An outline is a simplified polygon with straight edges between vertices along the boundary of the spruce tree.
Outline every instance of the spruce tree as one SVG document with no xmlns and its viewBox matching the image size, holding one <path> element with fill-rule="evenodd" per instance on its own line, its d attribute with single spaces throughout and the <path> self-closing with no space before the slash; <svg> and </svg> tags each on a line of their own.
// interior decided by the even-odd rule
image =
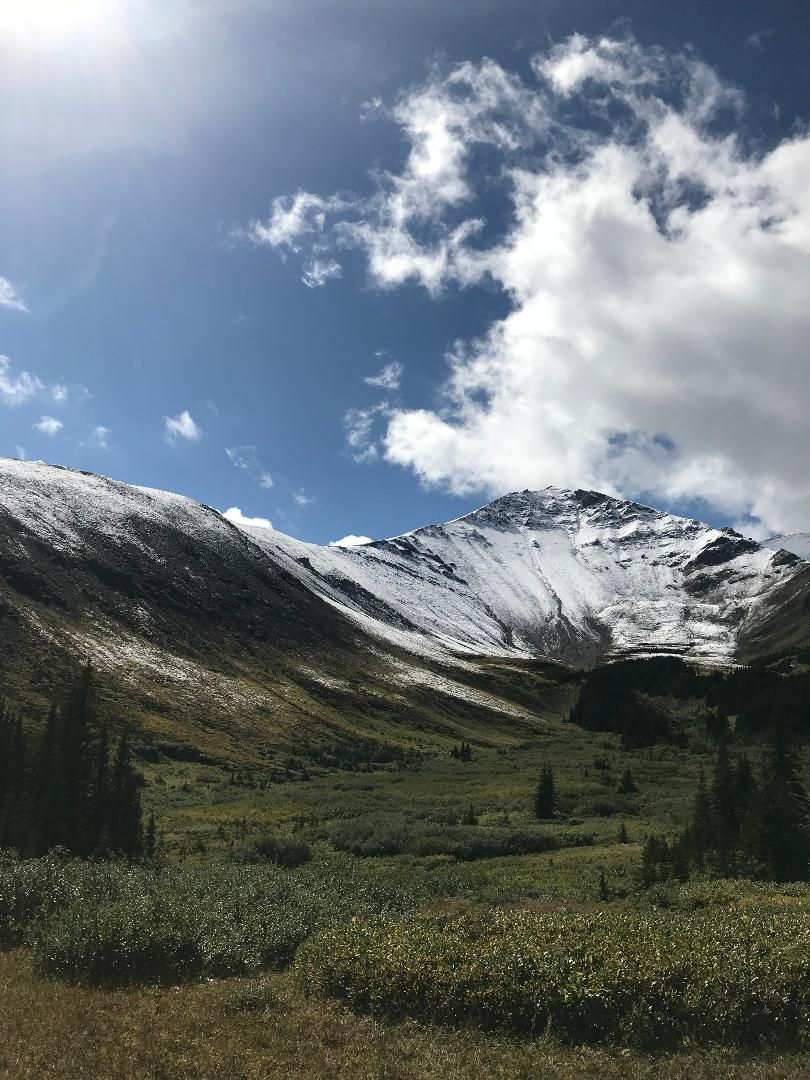
<svg viewBox="0 0 810 1080">
<path fill-rule="evenodd" d="M 810 834 L 808 830 L 810 811 L 807 794 L 800 779 L 800 767 L 795 752 L 783 731 L 777 730 L 774 735 L 769 757 L 764 768 L 755 834 L 755 853 L 773 880 L 781 882 L 807 880 L 810 867 Z"/>
<path fill-rule="evenodd" d="M 541 819 L 549 819 L 553 817 L 557 806 L 557 798 L 556 787 L 553 770 L 548 766 L 543 766 L 541 777 L 535 792 L 535 815 Z"/>
</svg>

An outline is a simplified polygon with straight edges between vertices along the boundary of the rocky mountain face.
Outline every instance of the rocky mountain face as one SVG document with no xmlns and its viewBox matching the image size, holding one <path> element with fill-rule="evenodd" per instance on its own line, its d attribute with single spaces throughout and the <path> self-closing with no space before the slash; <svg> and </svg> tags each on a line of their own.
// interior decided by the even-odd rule
<svg viewBox="0 0 810 1080">
<path fill-rule="evenodd" d="M 767 547 L 786 550 L 796 555 L 805 560 L 810 560 L 810 533 L 795 533 L 791 534 L 782 534 L 774 536 L 764 542 Z"/>
<path fill-rule="evenodd" d="M 68 665 L 86 657 L 112 675 L 120 700 L 137 706 L 169 740 L 203 726 L 214 745 L 226 729 L 233 744 L 270 722 L 291 741 L 303 720 L 342 732 L 348 715 L 364 717 L 362 732 L 385 732 L 386 711 L 425 699 L 421 725 L 450 724 L 454 713 L 525 717 L 525 693 L 515 713 L 515 696 L 492 690 L 493 672 L 541 658 L 577 666 L 639 653 L 667 653 L 724 663 L 798 645 L 810 639 L 810 565 L 782 544 L 766 547 L 737 534 L 593 492 L 548 489 L 510 494 L 462 518 L 351 550 L 307 544 L 272 530 L 236 527 L 210 508 L 178 495 L 124 485 L 99 476 L 39 463 L 0 459 L 0 681 L 47 689 Z M 437 694 L 450 704 L 438 720 L 434 705 Z"/>
<path fill-rule="evenodd" d="M 711 662 L 728 662 L 749 649 L 752 633 L 764 649 L 761 628 L 768 620 L 801 622 L 807 614 L 807 565 L 794 553 L 763 546 L 729 529 L 724 530 L 590 491 L 549 489 L 510 494 L 460 519 L 354 549 L 325 548 L 304 544 L 271 530 L 249 529 L 257 544 L 309 588 L 350 614 L 369 632 L 416 650 L 438 648 L 473 654 L 543 656 L 574 665 L 634 654 L 669 653 Z"/>
</svg>

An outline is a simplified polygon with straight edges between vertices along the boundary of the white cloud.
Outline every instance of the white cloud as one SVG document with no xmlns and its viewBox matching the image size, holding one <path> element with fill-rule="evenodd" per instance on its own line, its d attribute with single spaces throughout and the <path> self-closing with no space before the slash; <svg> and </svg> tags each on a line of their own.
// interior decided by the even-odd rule
<svg viewBox="0 0 810 1080">
<path fill-rule="evenodd" d="M 104 450 L 109 450 L 108 438 L 112 433 L 111 429 L 102 425 L 99 425 L 93 428 L 88 438 L 83 444 L 88 447 Z"/>
<path fill-rule="evenodd" d="M 386 363 L 376 375 L 364 377 L 363 381 L 370 386 L 388 390 L 395 390 L 399 389 L 404 369 L 404 365 L 400 362 L 395 360 Z"/>
<path fill-rule="evenodd" d="M 356 463 L 369 464 L 380 456 L 381 449 L 376 431 L 379 416 L 385 417 L 390 411 L 390 407 L 386 401 L 367 408 L 352 408 L 347 411 L 343 421 L 347 447 L 349 454 Z"/>
<path fill-rule="evenodd" d="M 459 493 L 557 485 L 590 487 L 663 501 L 704 500 L 731 518 L 753 515 L 774 532 L 794 531 L 810 525 L 810 432 L 806 412 L 810 383 L 807 344 L 810 336 L 810 137 L 804 128 L 769 150 L 746 137 L 742 96 L 691 54 L 670 55 L 629 40 L 588 39 L 576 34 L 533 62 L 533 82 L 527 84 L 490 61 L 462 65 L 405 94 L 391 113 L 410 147 L 400 172 L 376 174 L 371 194 L 335 202 L 298 192 L 299 215 L 276 219 L 280 249 L 309 258 L 313 239 L 320 259 L 356 247 L 365 255 L 371 281 L 382 288 L 413 281 L 437 295 L 447 286 L 493 281 L 510 300 L 510 311 L 477 340 L 455 345 L 448 357 L 440 408 L 353 410 L 345 417 L 348 446 L 356 460 L 385 459 L 413 470 L 424 483 Z M 511 210 L 482 229 L 483 209 L 495 185 Z M 374 431 L 378 417 L 386 422 L 382 440 Z"/>
<path fill-rule="evenodd" d="M 245 238 L 258 245 L 285 249 L 297 254 L 306 247 L 308 254 L 304 261 L 302 280 L 309 288 L 316 288 L 325 285 L 328 281 L 341 276 L 342 270 L 340 263 L 329 253 L 329 241 L 324 238 L 328 216 L 346 210 L 347 206 L 338 195 L 325 199 L 307 192 L 299 191 L 295 196 L 276 198 L 273 202 L 271 216 L 266 222 L 256 220 L 250 223 L 247 230 L 237 230 L 234 235 L 236 239 Z"/>
<path fill-rule="evenodd" d="M 45 387 L 39 378 L 26 371 L 21 372 L 14 377 L 11 373 L 11 363 L 8 357 L 0 355 L 0 401 L 8 405 L 15 406 L 24 403 L 43 391 Z"/>
<path fill-rule="evenodd" d="M 27 453 L 25 448 L 18 444 L 15 446 L 15 450 L 14 457 L 20 460 L 27 460 Z"/>
<path fill-rule="evenodd" d="M 63 422 L 56 418 L 46 415 L 42 415 L 40 420 L 33 424 L 33 428 L 46 435 L 53 436 L 63 429 Z"/>
<path fill-rule="evenodd" d="M 13 283 L 6 278 L 0 276 L 0 308 L 4 307 L 14 310 L 25 312 L 28 310 Z"/>
<path fill-rule="evenodd" d="M 338 540 L 329 542 L 329 546 L 350 548 L 351 547 L 363 546 L 373 542 L 370 537 L 359 535 L 350 534 Z"/>
<path fill-rule="evenodd" d="M 92 396 L 89 390 L 85 387 L 79 384 L 56 383 L 51 385 L 47 388 L 47 392 L 53 401 L 59 404 L 63 404 L 72 401 L 79 402 L 89 400 Z"/>
<path fill-rule="evenodd" d="M 259 461 L 254 444 L 225 448 L 225 452 L 235 467 L 242 469 L 248 472 L 262 489 L 270 489 L 275 485 L 272 476 Z"/>
<path fill-rule="evenodd" d="M 251 517 L 244 515 L 239 507 L 231 507 L 223 512 L 223 516 L 232 523 L 240 527 L 258 527 L 270 529 L 273 527 L 270 520 L 262 517 Z"/>
<path fill-rule="evenodd" d="M 193 418 L 188 410 L 184 410 L 175 417 L 164 417 L 167 441 L 174 442 L 179 438 L 189 441 L 197 441 L 202 436 L 202 431 Z"/>
<path fill-rule="evenodd" d="M 307 495 L 302 488 L 300 491 L 292 493 L 293 500 L 300 507 L 304 508 L 314 503 L 316 500 L 316 496 Z"/>
</svg>

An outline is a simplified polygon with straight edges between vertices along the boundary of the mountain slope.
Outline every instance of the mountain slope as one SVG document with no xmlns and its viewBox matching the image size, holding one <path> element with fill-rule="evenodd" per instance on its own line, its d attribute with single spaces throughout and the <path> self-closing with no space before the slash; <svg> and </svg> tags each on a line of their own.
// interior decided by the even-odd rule
<svg viewBox="0 0 810 1080">
<path fill-rule="evenodd" d="M 771 548 L 786 550 L 809 562 L 810 560 L 810 533 L 796 533 L 792 534 L 783 534 L 774 536 L 765 541 L 765 545 Z"/>
<path fill-rule="evenodd" d="M 564 670 L 549 668 L 548 659 L 576 666 L 638 653 L 669 652 L 715 663 L 792 648 L 810 639 L 810 562 L 708 526 L 593 492 L 555 490 L 515 493 L 454 521 L 350 550 L 306 544 L 269 529 L 237 528 L 214 510 L 181 496 L 122 484 L 99 476 L 39 463 L 0 459 L 0 691 L 28 693 L 40 708 L 80 661 L 90 659 L 103 674 L 112 714 L 137 718 L 162 746 L 189 745 L 218 760 L 258 759 L 270 752 L 362 738 L 420 746 L 462 736 L 495 742 L 522 737 L 566 709 L 571 691 Z"/>
<path fill-rule="evenodd" d="M 271 530 L 247 529 L 259 545 L 311 589 L 355 617 L 365 630 L 416 650 L 438 648 L 473 654 L 543 656 L 579 666 L 601 658 L 648 652 L 669 652 L 722 663 L 733 659 L 749 625 L 802 605 L 803 591 L 784 588 L 802 574 L 800 560 L 786 552 L 776 552 L 734 533 L 593 492 L 550 489 L 511 494 L 446 525 L 429 526 L 399 537 L 349 549 L 304 544 Z"/>
<path fill-rule="evenodd" d="M 112 714 L 135 715 L 162 744 L 193 746 L 218 759 L 262 755 L 264 746 L 288 748 L 360 738 L 414 741 L 414 729 L 445 737 L 483 724 L 497 740 L 499 724 L 519 731 L 535 714 L 508 685 L 503 693 L 469 685 L 472 670 L 434 671 L 390 649 L 373 648 L 357 624 L 294 576 L 281 561 L 215 511 L 182 496 L 126 485 L 96 475 L 39 463 L 0 459 L 0 633 L 5 647 L 0 656 L 0 691 L 28 695 L 40 707 L 70 676 L 77 663 L 89 659 L 102 672 Z"/>
</svg>

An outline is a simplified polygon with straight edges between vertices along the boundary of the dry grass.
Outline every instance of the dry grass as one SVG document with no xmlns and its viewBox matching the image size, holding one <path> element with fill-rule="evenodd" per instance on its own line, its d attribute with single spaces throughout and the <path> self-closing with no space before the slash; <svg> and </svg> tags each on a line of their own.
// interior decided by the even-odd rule
<svg viewBox="0 0 810 1080">
<path fill-rule="evenodd" d="M 391 1026 L 356 1017 L 338 1006 L 301 997 L 285 975 L 261 981 L 273 1003 L 260 1011 L 236 1011 L 233 1006 L 237 993 L 252 984 L 235 980 L 194 984 L 170 989 L 105 992 L 70 987 L 33 977 L 25 952 L 0 955 L 0 1077 L 9 1080 L 186 1080 L 268 1080 L 274 1078 L 365 1080 L 624 1080 L 799 1080 L 810 1075 L 810 1056 L 749 1059 L 718 1053 L 651 1057 L 594 1049 L 575 1049 L 482 1036 L 472 1032 L 449 1032 L 414 1024 Z"/>
</svg>

